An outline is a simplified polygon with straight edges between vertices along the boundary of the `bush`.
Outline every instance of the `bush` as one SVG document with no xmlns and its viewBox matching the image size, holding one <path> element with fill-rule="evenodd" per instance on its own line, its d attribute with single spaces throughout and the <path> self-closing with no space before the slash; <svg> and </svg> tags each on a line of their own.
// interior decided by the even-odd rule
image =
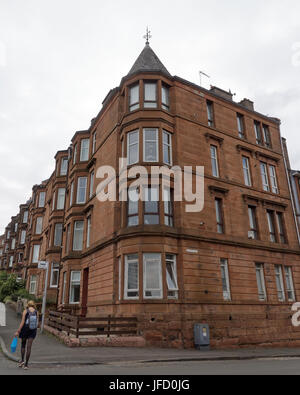
<svg viewBox="0 0 300 395">
<path fill-rule="evenodd" d="M 9 296 L 10 297 L 14 296 L 14 299 L 18 291 L 26 289 L 24 287 L 25 285 L 24 281 L 17 281 L 17 276 L 12 274 L 10 275 L 5 274 L 7 273 L 0 273 L 0 302 L 4 302 L 5 298 Z"/>
</svg>

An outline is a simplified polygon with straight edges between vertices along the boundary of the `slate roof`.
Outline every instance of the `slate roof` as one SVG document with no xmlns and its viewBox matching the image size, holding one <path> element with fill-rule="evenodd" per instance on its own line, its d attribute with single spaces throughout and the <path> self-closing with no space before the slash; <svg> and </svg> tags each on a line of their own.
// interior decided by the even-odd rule
<svg viewBox="0 0 300 395">
<path fill-rule="evenodd" d="M 150 46 L 151 45 L 147 44 L 146 45 L 141 53 L 135 62 L 128 74 L 127 77 L 134 74 L 144 72 L 159 72 L 164 74 L 169 77 L 172 77 L 168 70 L 166 68 L 162 63 Z"/>
</svg>

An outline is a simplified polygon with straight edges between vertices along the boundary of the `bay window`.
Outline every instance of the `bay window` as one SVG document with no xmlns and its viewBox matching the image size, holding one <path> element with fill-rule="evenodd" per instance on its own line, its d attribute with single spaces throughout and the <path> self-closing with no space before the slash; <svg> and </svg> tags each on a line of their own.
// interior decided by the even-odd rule
<svg viewBox="0 0 300 395">
<path fill-rule="evenodd" d="M 127 135 L 127 151 L 128 165 L 130 165 L 135 164 L 139 162 L 139 131 L 137 130 L 138 131 L 129 132 Z"/>
<path fill-rule="evenodd" d="M 138 299 L 139 297 L 139 261 L 138 256 L 137 254 L 133 254 L 131 255 L 126 255 L 125 258 L 125 270 L 124 295 L 124 299 Z"/>
<path fill-rule="evenodd" d="M 88 139 L 82 139 L 81 142 L 80 159 L 81 162 L 86 161 L 88 161 L 89 157 L 89 146 L 90 140 Z"/>
<path fill-rule="evenodd" d="M 140 105 L 139 104 L 139 84 L 137 84 L 129 88 L 129 107 L 130 111 L 133 111 L 139 109 Z"/>
<path fill-rule="evenodd" d="M 76 203 L 79 204 L 84 204 L 86 201 L 86 195 L 87 181 L 87 177 L 80 177 L 78 178 L 77 191 L 77 199 Z"/>
<path fill-rule="evenodd" d="M 143 254 L 143 272 L 144 294 L 144 299 L 162 299 L 162 275 L 161 258 L 161 254 L 151 253 Z"/>
<path fill-rule="evenodd" d="M 158 129 L 156 128 L 146 128 L 143 130 L 144 144 L 144 162 L 158 162 Z"/>
<path fill-rule="evenodd" d="M 62 210 L 64 209 L 65 201 L 65 188 L 60 188 L 58 189 L 57 200 L 57 210 Z"/>
<path fill-rule="evenodd" d="M 144 85 L 144 108 L 156 108 L 157 106 L 157 83 L 155 82 L 145 82 Z"/>
</svg>

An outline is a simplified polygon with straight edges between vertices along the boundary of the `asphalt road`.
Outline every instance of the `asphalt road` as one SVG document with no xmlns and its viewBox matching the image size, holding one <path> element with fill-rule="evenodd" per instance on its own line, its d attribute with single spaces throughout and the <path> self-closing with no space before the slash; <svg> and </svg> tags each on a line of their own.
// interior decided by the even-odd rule
<svg viewBox="0 0 300 395">
<path fill-rule="evenodd" d="M 256 360 L 236 361 L 182 362 L 148 363 L 115 362 L 107 364 L 97 365 L 68 365 L 64 366 L 52 365 L 32 365 L 28 371 L 18 368 L 15 363 L 8 360 L 0 352 L 0 375 L 97 375 L 127 375 L 131 376 L 144 375 L 236 375 L 300 375 L 300 358 L 294 358 L 262 359 Z"/>
</svg>

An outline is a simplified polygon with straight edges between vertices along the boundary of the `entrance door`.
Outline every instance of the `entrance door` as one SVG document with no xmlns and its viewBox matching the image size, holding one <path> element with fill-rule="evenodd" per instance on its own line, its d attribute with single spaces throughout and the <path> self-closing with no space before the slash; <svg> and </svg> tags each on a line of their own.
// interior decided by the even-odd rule
<svg viewBox="0 0 300 395">
<path fill-rule="evenodd" d="M 85 268 L 83 272 L 83 279 L 82 298 L 82 308 L 81 315 L 85 317 L 87 313 L 88 294 L 88 288 L 89 272 L 89 268 Z"/>
</svg>

